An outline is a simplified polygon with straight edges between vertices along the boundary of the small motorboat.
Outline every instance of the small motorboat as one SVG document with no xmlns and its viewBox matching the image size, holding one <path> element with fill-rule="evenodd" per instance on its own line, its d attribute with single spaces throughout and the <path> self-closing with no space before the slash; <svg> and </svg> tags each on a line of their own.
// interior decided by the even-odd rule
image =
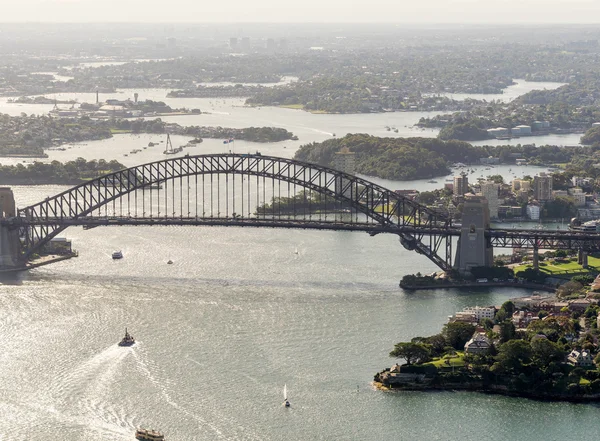
<svg viewBox="0 0 600 441">
<path fill-rule="evenodd" d="M 142 441 L 164 441 L 164 435 L 160 432 L 155 430 L 141 429 L 137 429 L 135 435 L 136 439 Z"/>
<path fill-rule="evenodd" d="M 127 327 L 125 331 L 125 335 L 123 338 L 118 344 L 120 346 L 132 346 L 134 343 L 135 345 L 135 340 L 133 336 L 128 333 L 127 329 Z"/>
<path fill-rule="evenodd" d="M 284 392 L 283 390 L 284 397 L 284 401 L 282 405 L 287 408 L 291 407 L 291 405 L 287 397 L 287 385 L 284 385 Z"/>
<path fill-rule="evenodd" d="M 171 265 L 172 263 L 173 265 L 173 261 L 169 259 L 167 262 L 167 264 Z"/>
<path fill-rule="evenodd" d="M 123 257 L 122 251 L 116 251 L 112 253 L 112 259 L 122 259 Z"/>
</svg>

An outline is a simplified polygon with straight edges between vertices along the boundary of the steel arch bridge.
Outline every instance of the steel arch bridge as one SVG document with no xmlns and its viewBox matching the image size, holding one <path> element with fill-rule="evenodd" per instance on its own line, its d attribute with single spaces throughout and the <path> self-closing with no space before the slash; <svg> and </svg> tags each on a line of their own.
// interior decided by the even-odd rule
<svg viewBox="0 0 600 441">
<path fill-rule="evenodd" d="M 49 241 L 70 226 L 92 227 L 115 225 L 199 225 L 242 226 L 313 229 L 397 234 L 405 247 L 424 255 L 445 271 L 452 268 L 452 238 L 461 234 L 446 216 L 365 179 L 319 165 L 288 159 L 257 154 L 212 154 L 171 158 L 129 168 L 93 179 L 35 204 L 18 210 L 8 224 L 13 228 L 19 228 L 25 260 L 40 251 Z"/>
</svg>

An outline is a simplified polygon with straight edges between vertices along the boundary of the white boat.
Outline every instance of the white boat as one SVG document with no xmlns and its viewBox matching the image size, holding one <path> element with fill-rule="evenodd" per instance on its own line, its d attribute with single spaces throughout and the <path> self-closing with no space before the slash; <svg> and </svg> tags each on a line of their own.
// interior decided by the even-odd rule
<svg viewBox="0 0 600 441">
<path fill-rule="evenodd" d="M 122 251 L 115 251 L 114 253 L 113 251 L 112 258 L 115 259 L 122 259 L 123 257 Z"/>
<path fill-rule="evenodd" d="M 294 253 L 294 254 L 298 255 L 299 253 L 297 248 L 296 246 Z"/>
<path fill-rule="evenodd" d="M 287 386 L 288 385 L 284 384 L 284 391 L 283 389 L 284 399 L 283 406 L 287 408 L 289 408 L 291 405 L 287 397 Z"/>
</svg>

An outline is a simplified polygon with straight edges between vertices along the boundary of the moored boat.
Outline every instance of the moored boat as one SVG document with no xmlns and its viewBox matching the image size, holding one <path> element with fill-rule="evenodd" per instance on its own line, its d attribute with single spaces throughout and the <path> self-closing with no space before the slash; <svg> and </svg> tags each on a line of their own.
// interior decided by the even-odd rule
<svg viewBox="0 0 600 441">
<path fill-rule="evenodd" d="M 122 251 L 116 251 L 112 253 L 112 259 L 122 259 L 123 257 Z"/>
</svg>

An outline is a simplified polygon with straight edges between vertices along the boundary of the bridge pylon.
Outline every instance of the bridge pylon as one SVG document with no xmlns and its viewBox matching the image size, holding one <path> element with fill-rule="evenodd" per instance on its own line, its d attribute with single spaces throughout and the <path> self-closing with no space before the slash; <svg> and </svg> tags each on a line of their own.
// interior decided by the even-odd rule
<svg viewBox="0 0 600 441">
<path fill-rule="evenodd" d="M 19 230 L 5 225 L 0 225 L 0 269 L 9 269 L 21 266 L 21 258 L 20 260 L 21 250 L 19 236 Z M 15 199 L 12 190 L 8 187 L 0 187 L 0 219 L 6 219 L 15 217 L 16 213 Z"/>
<path fill-rule="evenodd" d="M 490 228 L 490 219 L 488 202 L 483 196 L 466 196 L 463 209 L 461 234 L 458 241 L 455 263 L 455 268 L 463 275 L 469 275 L 472 268 L 482 266 L 493 266 L 493 248 L 485 236 L 486 230 Z"/>
</svg>

